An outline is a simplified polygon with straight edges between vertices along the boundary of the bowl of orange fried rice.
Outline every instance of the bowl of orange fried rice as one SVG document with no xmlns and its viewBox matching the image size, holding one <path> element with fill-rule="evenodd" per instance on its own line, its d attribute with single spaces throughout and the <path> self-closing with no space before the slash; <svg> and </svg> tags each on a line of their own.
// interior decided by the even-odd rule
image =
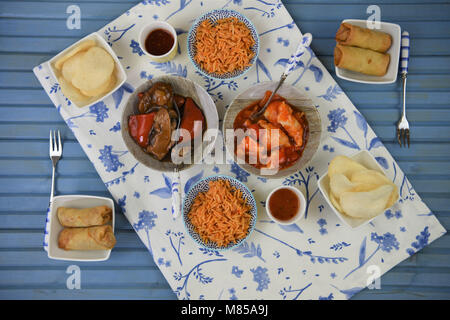
<svg viewBox="0 0 450 320">
<path fill-rule="evenodd" d="M 258 57 L 260 45 L 259 37 L 256 28 L 250 20 L 240 13 L 236 11 L 228 9 L 217 9 L 208 12 L 197 18 L 190 28 L 187 39 L 187 49 L 188 55 L 197 72 L 208 77 L 221 80 L 238 78 L 247 72 L 255 63 Z"/>
<path fill-rule="evenodd" d="M 182 216 L 186 230 L 193 240 L 203 247 L 212 250 L 224 250 L 239 246 L 250 236 L 256 223 L 257 217 L 257 207 L 255 199 L 252 193 L 243 183 L 236 179 L 225 175 L 215 175 L 204 178 L 193 185 L 187 193 L 183 202 L 183 211 Z"/>
</svg>

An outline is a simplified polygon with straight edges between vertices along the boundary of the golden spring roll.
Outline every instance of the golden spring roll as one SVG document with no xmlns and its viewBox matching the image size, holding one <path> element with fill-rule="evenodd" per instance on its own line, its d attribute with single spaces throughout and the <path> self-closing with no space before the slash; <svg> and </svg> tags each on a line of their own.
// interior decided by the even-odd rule
<svg viewBox="0 0 450 320">
<path fill-rule="evenodd" d="M 370 49 L 375 51 L 384 53 L 391 47 L 392 43 L 392 38 L 389 34 L 382 32 L 366 28 L 362 28 L 348 23 L 342 23 L 336 34 L 336 40 L 340 45 L 354 46 L 362 48 Z"/>
<path fill-rule="evenodd" d="M 66 250 L 108 250 L 113 248 L 116 242 L 111 225 L 106 225 L 104 226 L 99 226 L 84 228 L 66 228 L 61 231 L 59 235 L 58 244 L 59 248 Z"/>
<path fill-rule="evenodd" d="M 390 61 L 390 55 L 366 49 L 348 46 L 336 45 L 334 52 L 334 62 L 337 67 L 369 75 L 382 76 L 386 74 Z"/>
<path fill-rule="evenodd" d="M 104 225 L 112 220 L 112 209 L 107 206 L 99 206 L 90 208 L 80 209 L 64 207 L 59 207 L 57 210 L 57 215 L 60 222 L 62 226 L 67 227 L 86 227 Z"/>
</svg>

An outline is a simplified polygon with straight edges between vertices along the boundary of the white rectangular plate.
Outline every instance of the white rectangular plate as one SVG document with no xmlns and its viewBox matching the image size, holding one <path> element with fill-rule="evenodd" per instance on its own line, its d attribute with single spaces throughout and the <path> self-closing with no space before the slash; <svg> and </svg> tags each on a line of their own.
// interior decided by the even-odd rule
<svg viewBox="0 0 450 320">
<path fill-rule="evenodd" d="M 115 218 L 115 214 L 114 203 L 112 199 L 102 197 L 79 195 L 65 195 L 54 197 L 50 215 L 49 241 L 48 246 L 48 255 L 49 259 L 75 261 L 103 261 L 109 258 L 111 250 L 96 250 L 88 251 L 74 250 L 68 251 L 58 248 L 58 240 L 59 234 L 64 228 L 60 223 L 57 216 L 57 210 L 59 207 L 86 208 L 104 205 L 108 206 L 112 208 L 112 227 L 114 232 Z"/>
<path fill-rule="evenodd" d="M 335 68 L 336 75 L 340 78 L 350 81 L 371 84 L 385 84 L 394 83 L 397 79 L 399 64 L 399 59 L 401 44 L 401 27 L 397 24 L 384 22 L 380 22 L 380 29 L 376 30 L 390 34 L 392 38 L 392 44 L 390 48 L 387 52 L 390 56 L 390 61 L 387 72 L 384 76 L 377 76 L 367 75 L 360 73 L 336 67 Z M 347 19 L 342 21 L 342 23 L 349 23 L 361 27 L 367 28 L 366 20 Z"/>
</svg>

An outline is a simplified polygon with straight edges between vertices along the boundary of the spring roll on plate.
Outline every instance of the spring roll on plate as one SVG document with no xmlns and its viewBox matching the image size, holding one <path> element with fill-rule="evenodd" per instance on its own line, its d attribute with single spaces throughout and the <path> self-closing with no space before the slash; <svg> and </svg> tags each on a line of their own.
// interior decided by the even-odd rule
<svg viewBox="0 0 450 320">
<path fill-rule="evenodd" d="M 113 248 L 116 242 L 112 227 L 109 224 L 104 226 L 98 226 L 86 228 L 66 228 L 61 231 L 59 235 L 58 244 L 59 248 L 66 250 L 109 250 Z"/>
<path fill-rule="evenodd" d="M 337 67 L 369 75 L 382 76 L 386 74 L 390 61 L 390 55 L 366 49 L 348 46 L 343 46 L 338 44 L 335 48 L 334 53 L 334 63 Z"/>
<path fill-rule="evenodd" d="M 370 49 L 379 52 L 384 53 L 391 47 L 392 43 L 392 38 L 389 34 L 382 32 L 360 27 L 347 23 L 342 23 L 336 34 L 336 40 L 339 44 L 349 46 L 354 46 L 362 48 Z"/>
<path fill-rule="evenodd" d="M 98 206 L 96 207 L 80 209 L 64 207 L 59 207 L 57 210 L 57 215 L 60 222 L 62 226 L 67 227 L 82 227 L 99 226 L 108 223 L 112 220 L 112 209 L 107 206 Z"/>
</svg>

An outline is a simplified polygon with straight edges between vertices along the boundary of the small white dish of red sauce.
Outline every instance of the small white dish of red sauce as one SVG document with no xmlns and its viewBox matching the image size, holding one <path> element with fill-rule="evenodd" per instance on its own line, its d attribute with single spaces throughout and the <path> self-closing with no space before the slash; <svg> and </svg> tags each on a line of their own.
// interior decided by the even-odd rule
<svg viewBox="0 0 450 320">
<path fill-rule="evenodd" d="M 266 202 L 266 210 L 269 217 L 275 222 L 282 225 L 289 225 L 295 223 L 304 216 L 306 208 L 306 201 L 302 192 L 297 188 L 290 186 L 281 186 L 274 189 L 268 196 Z"/>
<path fill-rule="evenodd" d="M 139 44 L 143 52 L 154 62 L 163 63 L 171 60 L 177 55 L 178 42 L 176 30 L 169 23 L 162 21 L 154 21 L 144 26 L 141 30 L 139 36 Z"/>
</svg>

